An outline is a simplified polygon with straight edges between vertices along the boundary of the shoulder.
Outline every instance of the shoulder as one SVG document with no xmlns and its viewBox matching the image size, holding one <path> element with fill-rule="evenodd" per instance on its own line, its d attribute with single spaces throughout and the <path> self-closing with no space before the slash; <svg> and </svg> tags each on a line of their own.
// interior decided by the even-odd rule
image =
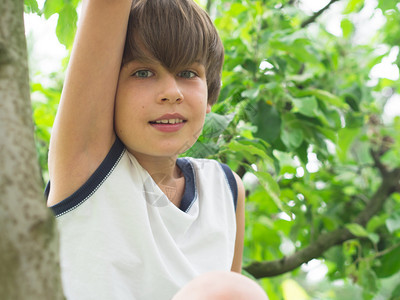
<svg viewBox="0 0 400 300">
<path fill-rule="evenodd" d="M 102 187 L 107 186 L 110 181 L 109 179 L 113 178 L 111 184 L 117 183 L 121 180 L 121 176 L 125 174 L 129 171 L 130 163 L 125 147 L 119 139 L 116 139 L 110 150 L 102 161 L 83 184 L 79 186 L 73 191 L 57 201 L 51 201 L 54 200 L 50 196 L 52 191 L 54 191 L 54 181 L 48 182 L 45 192 L 45 196 L 47 199 L 47 204 L 53 211 L 56 216 L 63 214 L 77 207 L 90 198 Z"/>
<path fill-rule="evenodd" d="M 188 157 L 184 157 L 193 165 L 197 172 L 201 172 L 203 175 L 204 173 L 207 178 L 211 178 L 215 176 L 219 176 L 224 178 L 228 184 L 232 193 L 233 199 L 234 199 L 235 207 L 240 203 L 244 204 L 245 194 L 245 189 L 242 181 L 239 175 L 232 171 L 228 165 L 224 164 L 212 159 L 201 159 Z"/>
</svg>

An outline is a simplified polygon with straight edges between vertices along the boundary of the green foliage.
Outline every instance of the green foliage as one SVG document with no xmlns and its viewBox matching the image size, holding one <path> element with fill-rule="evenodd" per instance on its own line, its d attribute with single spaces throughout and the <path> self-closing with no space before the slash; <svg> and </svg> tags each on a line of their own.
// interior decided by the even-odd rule
<svg viewBox="0 0 400 300">
<path fill-rule="evenodd" d="M 58 103 L 61 95 L 62 82 L 58 74 L 52 74 L 49 86 L 45 86 L 40 83 L 31 82 L 31 93 L 34 123 L 35 127 L 35 137 L 36 145 L 39 157 L 39 162 L 42 170 L 44 182 L 48 182 L 48 168 L 47 166 L 48 152 L 51 130 L 54 122 L 54 118 L 58 107 Z"/>
<path fill-rule="evenodd" d="M 69 3 L 64 5 L 62 9 L 58 12 L 59 16 L 56 32 L 58 38 L 60 42 L 68 48 L 72 43 L 75 35 L 75 31 L 77 19 L 76 7 Z"/>
<path fill-rule="evenodd" d="M 30 13 L 39 13 L 39 8 L 37 3 L 36 0 L 25 0 L 25 12 Z"/>
<path fill-rule="evenodd" d="M 46 19 L 49 19 L 53 14 L 58 14 L 58 20 L 56 32 L 58 38 L 61 44 L 65 45 L 69 49 L 72 45 L 76 29 L 77 21 L 77 12 L 76 10 L 80 0 L 46 0 L 44 4 L 43 8 L 39 9 L 38 4 L 36 0 L 25 0 L 25 12 L 30 13 L 36 13 L 39 15 L 43 14 Z"/>
<path fill-rule="evenodd" d="M 397 216 L 389 213 L 399 208 L 399 203 L 393 199 L 387 201 L 384 210 L 364 227 L 353 222 L 355 218 L 372 196 L 381 180 L 369 151 L 388 147 L 381 161 L 390 162 L 390 168 L 399 167 L 397 119 L 385 126 L 381 117 L 383 106 L 388 98 L 385 94 L 384 79 L 373 85 L 368 84 L 370 68 L 383 58 L 374 51 L 376 44 L 358 44 L 353 41 L 358 26 L 353 21 L 364 6 L 364 1 L 352 0 L 346 2 L 341 23 L 342 37 L 336 37 L 329 33 L 322 24 L 314 23 L 305 28 L 299 26 L 307 17 L 302 11 L 287 3 L 275 5 L 261 1 L 219 1 L 215 3 L 217 14 L 214 20 L 221 34 L 226 50 L 226 59 L 220 105 L 213 108 L 216 114 L 235 113 L 235 117 L 214 146 L 213 156 L 228 163 L 241 174 L 254 174 L 255 186 L 248 186 L 245 262 L 279 259 L 310 244 L 321 234 L 345 227 L 358 238 L 335 248 L 335 255 L 323 254 L 325 265 L 329 266 L 328 279 L 348 278 L 364 289 L 358 296 L 367 299 L 382 292 L 380 281 L 383 273 L 393 276 L 399 269 L 385 252 L 399 243 Z M 375 38 L 396 45 L 399 11 L 395 3 L 380 1 L 379 6 L 394 24 L 384 25 L 387 33 Z M 234 146 L 236 141 L 242 141 L 243 137 L 264 151 L 264 155 L 247 155 L 244 149 L 237 147 L 225 147 L 224 142 Z M 267 287 L 272 285 L 265 283 L 271 299 L 282 299 L 282 292 Z M 280 280 L 271 278 L 269 282 L 284 284 L 284 275 Z M 330 288 L 333 294 L 323 299 L 332 299 L 340 291 Z M 391 94 L 396 92 L 399 83 L 392 82 Z M 297 279 L 296 271 L 289 276 Z M 383 271 L 382 266 L 388 267 L 390 271 Z"/>
<path fill-rule="evenodd" d="M 371 150 L 381 154 L 381 162 L 390 169 L 400 167 L 400 117 L 387 121 L 383 116 L 383 109 L 388 98 L 398 92 L 400 82 L 382 78 L 371 81 L 370 70 L 384 58 L 394 46 L 399 45 L 400 11 L 397 1 L 379 1 L 374 13 L 381 11 L 386 21 L 380 31 L 367 42 L 361 44 L 356 40 L 359 29 L 357 19 L 368 1 L 356 0 L 341 0 L 343 7 L 340 24 L 342 36 L 335 36 L 326 29 L 324 15 L 304 28 L 300 24 L 310 16 L 295 5 L 297 1 L 216 0 L 211 2 L 211 11 L 225 46 L 225 62 L 220 100 L 207 117 L 203 132 L 198 141 L 185 155 L 216 158 L 228 164 L 243 177 L 247 192 L 244 262 L 277 260 L 311 244 L 322 234 L 346 227 L 355 237 L 331 248 L 319 257 L 319 263 L 326 268 L 326 277 L 316 285 L 304 279 L 308 272 L 301 269 L 260 281 L 271 299 L 292 299 L 290 291 L 296 290 L 313 299 L 372 299 L 378 296 L 389 299 L 398 299 L 400 292 L 398 282 L 400 246 L 400 196 L 394 192 L 386 201 L 381 211 L 364 226 L 355 222 L 356 215 L 362 212 L 383 180 L 371 154 Z M 46 174 L 47 150 L 50 132 L 62 85 L 58 75 L 48 84 L 32 83 L 37 144 L 42 168 Z M 43 8 L 39 9 L 35 0 L 25 0 L 26 11 L 42 14 L 47 18 L 55 14 L 59 15 L 56 33 L 60 41 L 69 49 L 75 32 L 77 0 L 47 0 Z M 384 53 L 376 51 L 379 45 L 384 45 Z M 394 64 L 400 65 L 398 57 Z"/>
</svg>

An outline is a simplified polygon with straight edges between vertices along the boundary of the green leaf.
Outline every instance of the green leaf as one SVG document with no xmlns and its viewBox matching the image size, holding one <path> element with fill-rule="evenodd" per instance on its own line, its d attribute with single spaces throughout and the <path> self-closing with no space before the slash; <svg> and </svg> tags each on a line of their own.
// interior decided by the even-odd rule
<svg viewBox="0 0 400 300">
<path fill-rule="evenodd" d="M 394 212 L 386 221 L 386 225 L 390 233 L 393 233 L 399 230 L 400 228 L 400 212 Z"/>
<path fill-rule="evenodd" d="M 380 236 L 378 234 L 374 233 L 368 233 L 368 237 L 373 244 L 377 244 L 380 240 Z"/>
<path fill-rule="evenodd" d="M 269 173 L 265 172 L 256 172 L 254 173 L 261 182 L 266 190 L 268 194 L 277 206 L 281 211 L 285 211 L 282 202 L 279 197 L 280 191 L 279 185 L 277 183 L 275 179 Z"/>
<path fill-rule="evenodd" d="M 340 27 L 341 26 L 342 31 L 344 39 L 345 38 L 349 38 L 354 31 L 354 26 L 353 24 L 349 19 L 345 18 L 341 21 Z"/>
<path fill-rule="evenodd" d="M 369 234 L 368 233 L 361 225 L 354 223 L 350 223 L 352 224 L 346 224 L 345 227 L 354 235 L 358 237 L 368 237 Z"/>
<path fill-rule="evenodd" d="M 343 12 L 344 14 L 348 14 L 361 10 L 364 4 L 364 0 L 349 0 L 347 5 L 344 11 Z"/>
<path fill-rule="evenodd" d="M 243 63 L 243 68 L 251 72 L 252 73 L 257 73 L 255 72 L 259 71 L 259 64 L 255 61 L 251 59 L 246 59 Z"/>
<path fill-rule="evenodd" d="M 280 175 L 282 175 L 286 173 L 295 174 L 296 174 L 296 169 L 298 166 L 293 158 L 290 154 L 283 152 L 282 152 L 275 150 L 274 153 L 274 155 L 279 162 L 280 168 Z"/>
<path fill-rule="evenodd" d="M 46 97 L 50 99 L 54 99 L 58 102 L 61 94 L 61 91 L 50 88 L 44 88 L 42 84 L 38 83 L 33 83 L 31 86 L 32 93 L 33 92 L 39 92 L 46 96 Z"/>
<path fill-rule="evenodd" d="M 290 149 L 295 149 L 299 147 L 302 143 L 304 138 L 302 129 L 291 127 L 289 128 L 284 128 L 281 132 L 281 138 L 283 143 Z"/>
<path fill-rule="evenodd" d="M 212 138 L 220 136 L 225 129 L 226 129 L 233 119 L 235 114 L 234 113 L 226 115 L 222 115 L 211 112 L 206 115 L 206 120 L 203 129 L 202 135 L 206 138 Z"/>
<path fill-rule="evenodd" d="M 311 90 L 307 90 L 299 92 L 299 94 L 303 96 L 307 96 L 311 95 L 314 96 L 324 102 L 333 106 L 340 108 L 347 109 L 349 105 L 345 104 L 341 98 L 325 90 L 317 89 L 309 89 Z"/>
<path fill-rule="evenodd" d="M 379 0 L 378 4 L 378 8 L 379 8 L 384 12 L 391 9 L 396 9 L 396 4 L 397 6 L 398 2 L 397 0 Z"/>
<path fill-rule="evenodd" d="M 338 140 L 338 136 L 337 132 L 328 128 L 320 126 L 315 126 L 315 128 L 317 128 L 319 133 L 320 133 L 325 137 L 336 144 Z"/>
<path fill-rule="evenodd" d="M 259 94 L 260 89 L 259 88 L 255 88 L 253 89 L 249 89 L 242 92 L 241 95 L 244 98 L 255 99 Z"/>
<path fill-rule="evenodd" d="M 63 9 L 64 4 L 64 0 L 46 0 L 45 4 L 44 2 L 43 12 L 46 19 L 49 19 L 53 14 L 58 13 Z"/>
<path fill-rule="evenodd" d="M 296 281 L 292 279 L 285 279 L 282 284 L 282 287 L 284 299 L 291 299 L 306 300 L 311 298 L 307 293 L 307 291 L 299 284 Z"/>
<path fill-rule="evenodd" d="M 243 12 L 247 11 L 248 9 L 247 7 L 240 3 L 233 3 L 230 8 L 230 14 L 233 15 L 238 15 L 242 13 Z"/>
<path fill-rule="evenodd" d="M 216 154 L 218 151 L 219 147 L 214 143 L 205 143 L 198 140 L 192 147 L 183 154 L 180 156 L 188 156 L 198 158 L 206 158 Z"/>
<path fill-rule="evenodd" d="M 49 110 L 47 106 L 43 105 L 38 107 L 34 110 L 34 114 L 35 124 L 37 126 L 44 126 L 48 128 L 52 128 L 50 127 L 52 126 L 54 121 L 54 117 L 53 115 L 49 113 Z"/>
<path fill-rule="evenodd" d="M 381 265 L 380 266 L 375 268 L 375 271 L 378 277 L 382 278 L 389 277 L 395 274 L 400 271 L 400 247 L 397 247 L 388 253 L 384 255 L 380 258 Z"/>
<path fill-rule="evenodd" d="M 40 11 L 36 0 L 24 0 L 25 10 L 26 13 L 39 13 Z"/>
<path fill-rule="evenodd" d="M 376 293 L 378 290 L 377 277 L 374 271 L 370 269 L 366 268 L 360 272 L 361 278 L 360 277 L 362 285 L 366 291 L 373 293 Z"/>
<path fill-rule="evenodd" d="M 394 168 L 400 166 L 400 155 L 399 149 L 397 149 L 393 147 L 393 148 L 387 151 L 381 158 L 382 163 L 389 165 Z"/>
<path fill-rule="evenodd" d="M 281 240 L 277 232 L 277 231 L 274 230 L 270 228 L 261 222 L 257 222 L 259 223 L 255 223 L 253 229 L 252 234 L 252 238 L 253 236 L 254 240 L 261 241 L 265 240 L 265 237 L 268 237 L 268 245 L 273 245 L 277 247 L 279 247 Z"/>
<path fill-rule="evenodd" d="M 315 97 L 304 97 L 302 98 L 293 98 L 292 101 L 295 107 L 294 113 L 295 112 L 297 111 L 305 116 L 314 117 L 318 115 L 317 108 L 318 110 L 318 105 L 316 100 Z"/>
<path fill-rule="evenodd" d="M 238 141 L 234 140 L 229 143 L 228 148 L 234 151 L 240 152 L 241 153 L 245 155 L 247 154 L 253 156 L 253 155 L 257 156 L 261 158 L 268 158 L 267 154 L 264 151 L 257 147 L 248 143 L 245 143 L 245 141 Z M 252 159 L 250 158 L 250 160 L 254 160 Z"/>
<path fill-rule="evenodd" d="M 258 108 L 257 114 L 254 118 L 254 123 L 258 128 L 255 134 L 256 137 L 259 137 L 270 143 L 271 143 L 279 136 L 281 128 L 281 119 L 279 113 L 276 108 L 268 104 L 263 101 L 259 101 L 257 106 Z"/>
<path fill-rule="evenodd" d="M 337 143 L 338 149 L 338 158 L 339 158 L 341 162 L 345 162 L 347 159 L 347 155 L 350 148 L 354 140 L 358 135 L 361 129 L 357 128 L 353 128 L 355 129 L 349 128 L 344 128 L 340 130 L 339 129 L 338 138 L 338 145 Z"/>
<path fill-rule="evenodd" d="M 66 4 L 59 13 L 59 17 L 56 29 L 56 33 L 59 41 L 69 49 L 72 45 L 74 38 L 76 29 L 77 15 L 75 7 L 70 4 Z"/>
<path fill-rule="evenodd" d="M 320 61 L 312 52 L 312 48 L 309 47 L 309 41 L 306 39 L 295 39 L 293 42 L 294 37 L 289 36 L 284 39 L 276 40 L 272 40 L 270 43 L 271 47 L 284 51 L 291 54 L 295 58 L 301 62 L 309 63 L 313 65 L 319 65 Z"/>
<path fill-rule="evenodd" d="M 384 225 L 386 221 L 387 215 L 383 215 L 379 216 L 373 216 L 368 223 L 366 227 L 367 231 L 369 232 L 373 232 L 377 230 L 380 227 Z"/>
<path fill-rule="evenodd" d="M 391 297 L 390 299 L 395 300 L 396 300 L 400 299 L 400 284 L 396 286 L 392 292 Z"/>
</svg>

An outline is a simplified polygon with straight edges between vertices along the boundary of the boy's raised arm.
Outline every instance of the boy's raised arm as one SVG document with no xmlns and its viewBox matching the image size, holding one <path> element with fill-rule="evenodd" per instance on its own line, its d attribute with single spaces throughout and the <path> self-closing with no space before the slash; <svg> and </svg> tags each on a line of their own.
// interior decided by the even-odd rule
<svg viewBox="0 0 400 300">
<path fill-rule="evenodd" d="M 115 138 L 113 126 L 114 102 L 124 45 L 129 14 L 132 0 L 83 0 L 82 12 L 80 18 L 58 111 L 52 133 L 49 154 L 49 168 L 51 187 L 47 205 L 54 205 L 70 195 L 84 183 L 97 168 L 108 152 Z"/>
</svg>

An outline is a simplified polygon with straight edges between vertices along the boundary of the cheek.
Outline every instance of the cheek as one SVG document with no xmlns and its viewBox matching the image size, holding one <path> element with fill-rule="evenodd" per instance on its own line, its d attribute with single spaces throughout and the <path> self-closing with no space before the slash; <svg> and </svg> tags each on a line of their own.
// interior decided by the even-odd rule
<svg viewBox="0 0 400 300">
<path fill-rule="evenodd" d="M 131 97 L 127 96 L 122 97 L 120 93 L 115 101 L 114 122 L 115 126 L 115 130 L 118 132 L 124 131 L 128 128 L 134 127 L 136 123 L 133 121 L 138 121 L 139 117 L 143 115 L 142 110 L 143 112 L 142 106 L 134 106 L 134 100 L 136 100 Z"/>
<path fill-rule="evenodd" d="M 116 112 L 122 115 L 139 116 L 143 115 L 141 111 L 145 110 L 145 103 L 140 99 L 146 99 L 146 95 L 143 95 L 140 89 L 135 88 L 131 86 L 126 86 L 126 87 L 118 90 L 116 95 L 115 106 Z"/>
<path fill-rule="evenodd" d="M 208 98 L 208 96 L 207 87 L 200 87 L 202 88 L 195 89 L 191 89 L 189 93 L 189 95 L 195 99 L 194 103 L 197 107 L 197 109 L 201 109 L 203 111 L 207 112 Z"/>
</svg>

